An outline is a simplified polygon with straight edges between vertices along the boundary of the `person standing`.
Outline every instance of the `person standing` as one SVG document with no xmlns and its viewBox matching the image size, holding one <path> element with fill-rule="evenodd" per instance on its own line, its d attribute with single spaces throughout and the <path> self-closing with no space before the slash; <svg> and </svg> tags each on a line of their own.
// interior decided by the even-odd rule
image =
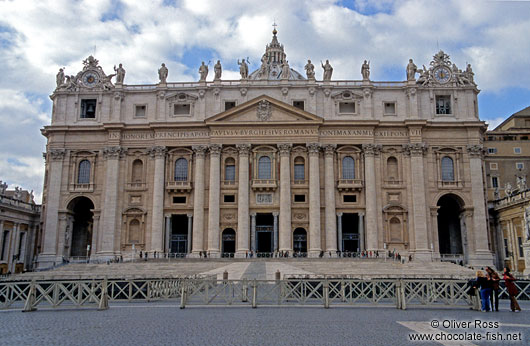
<svg viewBox="0 0 530 346">
<path fill-rule="evenodd" d="M 492 286 L 492 293 L 490 298 L 492 311 L 499 311 L 499 297 L 500 289 L 499 285 L 500 279 L 499 275 L 490 267 L 486 267 L 486 271 L 490 277 Z"/>
<path fill-rule="evenodd" d="M 481 307 L 482 312 L 489 312 L 490 310 L 490 305 L 491 285 L 491 281 L 488 275 L 488 277 L 484 276 L 483 272 L 479 269 L 476 274 L 477 274 L 476 287 L 480 288 L 480 294 L 482 305 L 482 309 Z"/>
<path fill-rule="evenodd" d="M 514 282 L 516 280 L 512 274 L 511 275 L 509 266 L 504 268 L 504 273 L 503 278 L 505 281 L 505 285 L 507 289 L 510 299 L 510 307 L 512 312 L 518 311 L 522 311 L 517 301 L 516 297 L 518 293 L 518 290 Z"/>
</svg>

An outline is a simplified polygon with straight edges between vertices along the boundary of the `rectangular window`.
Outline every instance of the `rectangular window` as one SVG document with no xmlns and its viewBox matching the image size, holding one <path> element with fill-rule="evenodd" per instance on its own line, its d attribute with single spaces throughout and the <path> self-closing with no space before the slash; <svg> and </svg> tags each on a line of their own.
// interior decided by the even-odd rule
<svg viewBox="0 0 530 346">
<path fill-rule="evenodd" d="M 492 177 L 491 180 L 492 184 L 492 188 L 497 188 L 499 186 L 498 181 L 498 177 Z"/>
<path fill-rule="evenodd" d="M 145 117 L 146 115 L 146 106 L 144 105 L 137 105 L 135 108 L 135 117 Z"/>
<path fill-rule="evenodd" d="M 295 164 L 294 167 L 294 180 L 300 181 L 301 180 L 305 180 L 305 173 L 304 164 Z"/>
<path fill-rule="evenodd" d="M 518 237 L 519 256 L 521 258 L 523 258 L 524 257 L 523 246 L 522 238 L 520 237 Z"/>
<path fill-rule="evenodd" d="M 497 148 L 488 148 L 488 154 L 496 154 L 497 152 Z"/>
<path fill-rule="evenodd" d="M 185 204 L 186 202 L 186 196 L 174 196 L 173 199 L 173 203 L 176 204 Z"/>
<path fill-rule="evenodd" d="M 175 104 L 174 107 L 174 115 L 189 115 L 190 113 L 190 104 Z"/>
<path fill-rule="evenodd" d="M 225 101 L 225 111 L 227 111 L 228 110 L 236 107 L 236 102 L 234 101 Z"/>
<path fill-rule="evenodd" d="M 507 259 L 509 256 L 508 241 L 508 239 L 504 238 L 504 242 L 505 256 Z"/>
<path fill-rule="evenodd" d="M 496 163 L 490 163 L 490 170 L 498 170 L 498 164 Z"/>
<path fill-rule="evenodd" d="M 524 163 L 522 162 L 517 162 L 516 165 L 516 169 L 521 170 L 525 169 L 524 168 Z"/>
<path fill-rule="evenodd" d="M 228 181 L 235 181 L 235 165 L 226 165 L 225 168 L 225 180 Z"/>
<path fill-rule="evenodd" d="M 343 195 L 343 202 L 346 203 L 355 203 L 356 201 L 356 195 Z"/>
<path fill-rule="evenodd" d="M 354 113 L 355 113 L 355 103 L 353 102 L 340 102 L 339 105 L 339 113 L 345 114 Z"/>
<path fill-rule="evenodd" d="M 513 150 L 514 150 L 514 154 L 521 154 L 521 148 L 519 147 L 514 147 Z"/>
<path fill-rule="evenodd" d="M 235 201 L 235 195 L 224 195 L 224 203 L 234 203 Z"/>
<path fill-rule="evenodd" d="M 440 95 L 436 96 L 436 114 L 441 115 L 452 114 L 451 109 L 451 97 L 448 95 Z"/>
<path fill-rule="evenodd" d="M 305 202 L 305 195 L 303 194 L 299 195 L 297 194 L 295 195 L 294 196 L 294 202 Z"/>
<path fill-rule="evenodd" d="M 302 110 L 304 110 L 305 105 L 304 102 L 305 101 L 293 101 L 293 106 Z"/>
<path fill-rule="evenodd" d="M 396 115 L 396 103 L 394 102 L 385 102 L 384 105 L 384 115 Z"/>
<path fill-rule="evenodd" d="M 85 100 L 81 100 L 81 109 L 80 118 L 95 118 L 96 116 L 96 110 L 97 100 L 95 99 L 83 99 Z"/>
</svg>

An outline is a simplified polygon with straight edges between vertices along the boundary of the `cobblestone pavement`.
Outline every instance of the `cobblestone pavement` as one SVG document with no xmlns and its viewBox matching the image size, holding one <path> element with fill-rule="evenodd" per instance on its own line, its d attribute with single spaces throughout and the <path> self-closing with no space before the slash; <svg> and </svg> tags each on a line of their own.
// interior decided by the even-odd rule
<svg viewBox="0 0 530 346">
<path fill-rule="evenodd" d="M 111 303 L 110 310 L 98 311 L 93 309 L 61 310 L 42 309 L 29 313 L 23 313 L 19 310 L 0 311 L 0 345 L 222 345 L 398 345 L 409 344 L 408 334 L 428 329 L 434 319 L 442 325 L 443 321 L 472 322 L 472 328 L 446 329 L 441 326 L 433 331 L 481 333 L 521 333 L 523 341 L 506 343 L 498 342 L 478 342 L 458 343 L 468 345 L 509 345 L 528 344 L 530 337 L 530 302 L 522 302 L 523 313 L 513 313 L 508 310 L 508 301 L 501 301 L 501 313 L 483 313 L 460 309 L 411 309 L 403 311 L 388 307 L 323 308 L 319 307 L 260 307 L 256 309 L 235 307 L 190 307 L 180 310 L 176 301 L 151 303 Z M 501 323 L 499 327 L 488 329 L 474 328 L 475 320 Z M 452 343 L 441 342 L 448 345 Z"/>
</svg>

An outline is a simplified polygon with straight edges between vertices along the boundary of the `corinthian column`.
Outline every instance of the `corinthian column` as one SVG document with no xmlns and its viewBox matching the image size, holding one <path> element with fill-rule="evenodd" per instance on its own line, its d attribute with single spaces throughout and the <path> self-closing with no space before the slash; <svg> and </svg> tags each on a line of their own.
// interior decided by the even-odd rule
<svg viewBox="0 0 530 346">
<path fill-rule="evenodd" d="M 482 145 L 468 145 L 467 150 L 469 155 L 470 165 L 471 187 L 471 191 L 474 211 L 473 216 L 473 224 L 474 254 L 469 254 L 469 264 L 476 266 L 492 266 L 493 258 L 488 246 L 487 222 L 487 218 L 485 206 L 485 198 L 483 180 L 483 154 L 484 150 Z"/>
<path fill-rule="evenodd" d="M 291 193 L 290 158 L 290 153 L 292 146 L 291 144 L 279 144 L 278 146 L 280 154 L 280 198 L 279 243 L 279 251 L 288 251 L 292 249 L 291 232 Z"/>
<path fill-rule="evenodd" d="M 153 190 L 152 218 L 151 227 L 151 251 L 164 252 L 163 241 L 164 235 L 163 228 L 164 214 L 163 216 L 164 193 L 164 179 L 165 157 L 167 152 L 167 148 L 163 146 L 155 146 L 150 149 L 150 156 L 155 159 Z"/>
<path fill-rule="evenodd" d="M 331 251 L 334 255 L 337 250 L 337 233 L 336 216 L 335 187 L 334 164 L 334 153 L 336 145 L 329 144 L 324 146 L 325 160 L 325 219 L 326 251 Z"/>
<path fill-rule="evenodd" d="M 309 256 L 313 257 L 318 256 L 321 250 L 320 213 L 320 192 L 319 161 L 319 157 L 320 145 L 317 143 L 307 144 L 309 155 L 309 215 L 310 213 L 309 222 L 310 243 Z"/>
<path fill-rule="evenodd" d="M 200 145 L 201 146 L 193 146 L 192 148 L 195 154 L 194 190 L 193 232 L 192 241 L 192 253 L 197 254 L 202 251 L 204 251 L 203 243 L 204 235 L 204 159 L 207 148 L 208 147 Z"/>
<path fill-rule="evenodd" d="M 209 146 L 210 156 L 210 177 L 209 184 L 208 227 L 208 250 L 214 257 L 220 252 L 219 248 L 220 244 L 219 239 L 219 216 L 220 212 L 219 208 L 220 190 L 220 156 L 221 146 L 217 144 L 213 144 Z"/>
<path fill-rule="evenodd" d="M 365 172 L 364 176 L 365 182 L 365 194 L 366 216 L 366 250 L 369 251 L 377 250 L 378 246 L 377 242 L 378 236 L 377 215 L 376 198 L 375 160 L 375 155 L 380 153 L 381 145 L 371 144 L 363 144 Z"/>
<path fill-rule="evenodd" d="M 48 165 L 46 202 L 45 208 L 46 216 L 44 227 L 44 235 L 43 250 L 39 257 L 39 267 L 51 266 L 55 262 L 57 255 L 58 217 L 58 212 L 60 208 L 60 201 L 62 174 L 63 160 L 67 150 L 61 149 L 49 149 L 47 157 Z"/>
<path fill-rule="evenodd" d="M 103 211 L 103 215 L 101 243 L 100 251 L 97 253 L 103 256 L 114 256 L 115 237 L 117 226 L 117 204 L 118 190 L 119 168 L 119 158 L 123 155 L 124 151 L 121 147 L 117 146 L 113 147 L 107 147 L 103 149 L 103 155 L 106 160 L 106 174 L 104 196 L 104 203 L 102 207 Z"/>
<path fill-rule="evenodd" d="M 431 260 L 432 256 L 429 249 L 427 223 L 427 213 L 425 193 L 424 166 L 423 156 L 427 148 L 424 143 L 404 144 L 405 153 L 410 156 L 411 175 L 412 187 L 412 198 L 413 202 L 412 209 L 412 217 L 414 221 L 415 259 L 424 260 Z"/>
<path fill-rule="evenodd" d="M 249 251 L 249 231 L 250 233 L 249 224 L 249 158 L 250 144 L 241 144 L 236 147 L 239 151 L 239 161 L 238 184 L 238 216 L 237 239 L 237 252 L 241 258 Z"/>
</svg>

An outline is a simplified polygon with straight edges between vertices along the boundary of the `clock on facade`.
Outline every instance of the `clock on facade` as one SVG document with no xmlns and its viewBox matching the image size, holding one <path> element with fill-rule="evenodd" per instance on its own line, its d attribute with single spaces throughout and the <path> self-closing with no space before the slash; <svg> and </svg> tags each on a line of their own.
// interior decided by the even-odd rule
<svg viewBox="0 0 530 346">
<path fill-rule="evenodd" d="M 438 67 L 434 72 L 434 76 L 436 80 L 440 83 L 446 83 L 450 80 L 451 76 L 451 72 L 448 68 L 444 67 Z"/>
<path fill-rule="evenodd" d="M 83 84 L 88 87 L 92 87 L 96 85 L 99 81 L 99 76 L 97 73 L 90 71 L 85 73 L 84 73 L 82 77 Z"/>
</svg>

